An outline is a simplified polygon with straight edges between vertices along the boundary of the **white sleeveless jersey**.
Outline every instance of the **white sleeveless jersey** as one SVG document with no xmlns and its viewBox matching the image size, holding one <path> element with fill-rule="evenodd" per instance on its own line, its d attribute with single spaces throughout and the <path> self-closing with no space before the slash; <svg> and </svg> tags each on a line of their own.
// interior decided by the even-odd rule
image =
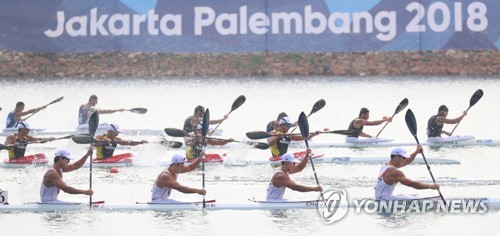
<svg viewBox="0 0 500 236">
<path fill-rule="evenodd" d="M 55 186 L 50 187 L 46 187 L 42 181 L 40 188 L 40 201 L 43 203 L 53 201 L 57 201 L 57 199 L 60 189 L 59 189 Z M 55 169 L 51 168 L 45 173 L 47 173 L 50 171 L 54 171 L 58 172 Z M 62 180 L 62 175 L 61 178 Z"/>
<path fill-rule="evenodd" d="M 159 188 L 156 184 L 156 180 L 153 184 L 152 191 L 152 201 L 157 201 L 166 200 L 169 198 L 172 189 L 169 187 Z M 167 169 L 165 172 L 170 175 L 172 175 L 171 174 Z M 175 179 L 175 176 L 174 177 Z"/>
<path fill-rule="evenodd" d="M 286 187 L 279 187 L 279 188 L 274 186 L 271 181 L 268 186 L 267 191 L 266 197 L 266 201 L 273 200 L 279 200 L 283 199 L 284 194 Z M 284 172 L 280 170 L 281 171 L 277 171 L 273 176 L 273 177 L 277 174 L 281 172 L 281 173 L 285 173 Z"/>
<path fill-rule="evenodd" d="M 394 199 L 393 192 L 397 184 L 389 185 L 384 182 L 383 177 L 387 168 L 391 167 L 393 167 L 386 164 L 384 164 L 381 168 L 377 181 L 374 188 L 375 190 L 375 199 L 380 200 L 389 200 Z"/>
</svg>

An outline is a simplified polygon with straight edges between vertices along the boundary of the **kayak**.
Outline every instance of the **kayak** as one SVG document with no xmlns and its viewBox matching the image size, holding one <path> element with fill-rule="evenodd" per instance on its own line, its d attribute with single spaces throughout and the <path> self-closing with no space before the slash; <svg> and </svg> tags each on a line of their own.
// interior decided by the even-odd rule
<svg viewBox="0 0 500 236">
<path fill-rule="evenodd" d="M 31 135 L 61 135 L 84 134 L 89 134 L 88 127 L 82 127 L 74 129 L 59 130 L 45 129 L 33 129 L 29 131 Z M 164 129 L 150 129 L 132 128 L 128 129 L 126 128 L 122 128 L 122 134 L 133 135 L 139 136 L 140 135 L 150 135 L 155 136 L 160 135 L 165 133 Z M 0 136 L 7 136 L 11 134 L 15 133 L 19 130 L 16 128 L 8 128 L 1 131 Z M 96 134 L 107 133 L 107 125 L 101 125 L 97 129 Z M 219 136 L 222 135 L 223 131 L 222 129 L 216 129 L 213 135 Z"/>
<path fill-rule="evenodd" d="M 34 166 L 46 166 L 49 161 L 46 156 L 42 153 L 39 153 L 31 155 L 13 159 L 4 159 L 4 162 L 0 164 L 1 167 L 12 168 L 22 168 L 33 165 Z"/>
<path fill-rule="evenodd" d="M 344 156 L 332 157 L 321 155 L 313 155 L 313 160 L 315 164 L 383 164 L 389 161 L 390 157 L 358 157 Z M 237 166 L 260 165 L 281 165 L 281 159 L 266 158 L 266 159 L 249 158 L 244 160 L 229 160 L 226 154 L 218 155 L 220 154 L 208 154 L 205 163 L 208 164 L 223 164 L 227 166 Z M 440 158 L 426 158 L 428 164 L 440 164 L 445 165 L 456 164 L 460 164 L 460 162 L 456 160 Z M 417 157 L 411 164 L 425 164 L 425 161 L 421 158 Z M 162 166 L 167 166 L 170 162 L 164 162 Z M 300 158 L 300 151 L 297 156 L 297 158 Z"/>
<path fill-rule="evenodd" d="M 96 158 L 92 159 L 92 165 L 95 167 L 121 167 L 132 166 L 133 164 L 133 159 L 134 155 L 131 153 L 123 153 L 125 154 L 121 154 L 102 159 L 98 159 Z"/>
<path fill-rule="evenodd" d="M 395 212 L 406 212 L 410 213 L 415 212 L 420 213 L 417 207 L 428 206 L 427 210 L 434 209 L 441 207 L 441 212 L 447 212 L 446 209 L 439 198 L 434 197 L 430 198 L 422 198 L 398 200 L 382 201 L 369 199 L 348 201 L 342 202 L 335 206 L 329 204 L 325 205 L 324 201 L 316 200 L 291 200 L 261 201 L 250 199 L 246 202 L 232 203 L 221 203 L 213 201 L 207 201 L 204 210 L 268 210 L 291 209 L 323 209 L 336 210 L 329 208 L 334 207 L 343 209 L 347 208 L 360 209 L 372 213 L 378 209 L 385 211 L 393 212 L 390 206 L 404 206 L 399 209 L 395 209 Z M 199 211 L 203 210 L 202 202 L 175 201 L 171 203 L 142 203 L 122 204 L 92 203 L 92 211 L 169 211 L 190 210 Z M 39 212 L 82 211 L 89 210 L 90 206 L 85 203 L 34 203 L 4 205 L 0 205 L 0 212 Z M 445 199 L 447 203 L 452 201 L 459 204 L 453 204 L 454 210 L 463 208 L 466 212 L 472 208 L 491 210 L 500 209 L 500 199 L 495 198 L 477 197 L 464 197 L 462 198 L 449 198 Z"/>
</svg>

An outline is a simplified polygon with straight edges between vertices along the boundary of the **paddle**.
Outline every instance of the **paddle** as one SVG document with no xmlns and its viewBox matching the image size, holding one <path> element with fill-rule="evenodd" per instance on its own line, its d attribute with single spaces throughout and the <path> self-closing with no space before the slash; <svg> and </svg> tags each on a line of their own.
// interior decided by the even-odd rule
<svg viewBox="0 0 500 236">
<path fill-rule="evenodd" d="M 44 106 L 45 107 L 49 106 L 50 105 L 61 101 L 61 99 L 62 101 L 64 97 L 61 97 L 57 99 Z M 37 111 L 33 113 L 27 117 L 22 120 L 26 120 L 31 117 L 39 111 Z"/>
<path fill-rule="evenodd" d="M 94 138 L 99 122 L 99 116 L 97 111 L 93 112 L 89 120 L 89 139 L 90 145 L 92 148 Z M 92 154 L 90 157 L 90 163 L 89 182 L 89 188 L 92 189 Z M 89 198 L 89 206 L 91 210 L 92 208 L 92 195 L 90 195 Z"/>
<path fill-rule="evenodd" d="M 81 134 L 79 135 L 74 135 L 72 138 L 73 141 L 78 144 L 90 144 L 90 140 L 88 135 L 86 134 Z M 181 142 L 175 141 L 171 141 L 163 140 L 158 143 L 168 146 L 167 147 L 175 148 L 179 148 L 183 146 L 183 143 Z M 93 144 L 101 144 L 110 143 L 110 141 L 103 141 L 93 138 Z M 137 143 L 141 143 L 143 142 L 139 142 Z"/>
<path fill-rule="evenodd" d="M 240 95 L 233 103 L 230 111 L 227 115 L 231 114 L 231 112 L 232 112 L 238 108 L 246 101 L 246 97 L 244 95 Z M 220 125 L 225 120 L 222 120 L 212 131 L 209 136 L 211 136 Z"/>
<path fill-rule="evenodd" d="M 66 139 L 73 137 L 75 135 L 69 135 L 67 136 L 56 138 L 52 140 L 48 139 L 44 139 L 30 142 L 27 142 L 27 144 L 40 143 L 44 142 L 48 142 L 57 140 Z M 7 145 L 0 144 L 0 150 L 13 148 L 15 146 L 11 145 Z"/>
<path fill-rule="evenodd" d="M 470 100 L 469 106 L 466 111 L 467 111 L 473 106 L 481 99 L 483 95 L 483 91 L 480 89 L 479 89 L 475 91 L 475 92 L 472 96 Z M 453 129 L 450 134 L 450 136 L 451 136 L 460 123 L 460 120 Z"/>
<path fill-rule="evenodd" d="M 207 108 L 204 115 L 203 119 L 202 128 L 202 146 L 204 150 L 206 146 L 206 141 L 205 139 L 207 135 L 209 126 L 210 116 L 209 109 Z M 205 155 L 203 151 L 202 160 L 202 189 L 205 190 Z M 206 207 L 206 204 L 205 195 L 203 195 L 203 211 Z"/>
<path fill-rule="evenodd" d="M 307 116 L 307 118 L 311 115 L 322 109 L 326 104 L 326 101 L 323 99 L 321 99 L 317 101 L 313 106 L 310 113 Z M 291 133 L 298 127 L 294 127 L 290 132 Z"/>
<path fill-rule="evenodd" d="M 271 134 L 267 132 L 261 131 L 252 131 L 246 133 L 246 136 L 251 139 L 262 139 L 271 137 L 275 136 L 279 136 L 281 134 Z M 332 131 L 328 131 L 318 132 L 321 134 L 325 134 L 329 133 L 332 134 L 349 135 L 353 133 L 355 131 L 351 130 L 334 130 Z M 300 133 L 289 133 L 286 135 L 303 135 Z"/>
<path fill-rule="evenodd" d="M 309 148 L 308 140 L 309 134 L 309 126 L 307 118 L 304 112 L 301 112 L 300 116 L 299 114 L 298 124 L 302 137 L 304 140 L 307 148 Z M 314 165 L 313 159 L 309 156 L 309 158 L 314 175 L 317 185 L 320 186 L 319 182 Z M 322 192 L 320 192 L 320 194 L 324 202 L 324 197 Z"/>
<path fill-rule="evenodd" d="M 408 128 L 418 144 L 420 144 L 417 135 L 417 125 L 415 117 L 411 109 L 408 109 L 405 116 L 405 120 L 408 127 Z M 436 183 L 435 179 L 431 170 L 430 166 L 429 166 L 423 151 L 421 153 L 424 161 L 426 165 L 432 179 L 434 183 Z M 440 190 L 439 189 L 437 190 L 442 200 L 446 207 L 446 202 Z"/>
<path fill-rule="evenodd" d="M 404 98 L 399 104 L 396 109 L 394 113 L 391 117 L 392 118 L 401 111 L 405 108 L 406 108 L 409 102 L 407 98 Z M 389 122 L 387 121 L 383 127 L 376 136 L 376 138 L 377 138 L 387 125 Z"/>
<path fill-rule="evenodd" d="M 183 130 L 178 129 L 174 128 L 165 128 L 164 131 L 165 131 L 167 135 L 174 137 L 189 137 L 190 135 L 186 132 Z M 244 143 L 250 145 L 256 148 L 264 150 L 270 147 L 269 146 L 267 143 L 255 142 L 249 142 L 234 140 L 231 142 L 235 142 Z M 219 140 L 226 141 L 230 141 L 227 139 L 218 138 L 206 137 L 209 139 Z"/>
<path fill-rule="evenodd" d="M 143 114 L 147 113 L 148 109 L 144 108 L 134 108 L 126 110 L 129 111 L 133 113 L 142 114 Z"/>
</svg>

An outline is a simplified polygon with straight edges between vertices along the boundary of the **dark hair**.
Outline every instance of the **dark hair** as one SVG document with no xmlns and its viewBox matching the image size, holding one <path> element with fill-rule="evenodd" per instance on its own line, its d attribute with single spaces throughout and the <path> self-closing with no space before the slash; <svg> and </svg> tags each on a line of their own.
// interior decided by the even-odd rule
<svg viewBox="0 0 500 236">
<path fill-rule="evenodd" d="M 205 108 L 201 105 L 199 105 L 195 108 L 194 113 L 199 112 L 205 112 Z"/>
<path fill-rule="evenodd" d="M 16 107 L 26 106 L 25 105 L 22 101 L 21 101 L 20 101 L 16 103 Z"/>
<path fill-rule="evenodd" d="M 89 98 L 89 100 L 95 100 L 99 98 L 95 95 L 91 95 Z"/>
<path fill-rule="evenodd" d="M 359 115 L 369 113 L 369 110 L 368 109 L 363 107 L 363 109 L 362 107 L 359 113 Z"/>
<path fill-rule="evenodd" d="M 279 120 L 283 117 L 288 117 L 287 113 L 283 112 L 282 112 L 280 113 L 279 113 L 277 121 L 278 120 Z"/>
<path fill-rule="evenodd" d="M 442 111 L 447 112 L 448 112 L 448 109 L 446 105 L 441 105 L 438 110 L 438 113 Z"/>
<path fill-rule="evenodd" d="M 69 160 L 70 159 L 64 156 L 57 156 L 55 157 L 54 158 L 54 163 L 58 162 L 61 158 L 64 158 Z"/>
</svg>

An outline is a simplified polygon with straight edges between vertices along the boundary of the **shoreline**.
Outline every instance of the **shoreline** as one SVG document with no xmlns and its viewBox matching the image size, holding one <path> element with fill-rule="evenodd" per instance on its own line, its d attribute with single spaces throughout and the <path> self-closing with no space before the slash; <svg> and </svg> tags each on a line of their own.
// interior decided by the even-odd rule
<svg viewBox="0 0 500 236">
<path fill-rule="evenodd" d="M 222 54 L 177 54 L 155 53 L 115 52 L 81 53 L 50 53 L 0 52 L 0 78 L 27 78 L 31 77 L 50 78 L 93 78 L 116 77 L 142 78 L 155 77 L 248 77 L 252 76 L 267 77 L 308 76 L 481 76 L 492 76 L 500 74 L 500 51 L 450 51 L 409 51 L 387 52 L 308 53 L 270 53 Z"/>
</svg>

